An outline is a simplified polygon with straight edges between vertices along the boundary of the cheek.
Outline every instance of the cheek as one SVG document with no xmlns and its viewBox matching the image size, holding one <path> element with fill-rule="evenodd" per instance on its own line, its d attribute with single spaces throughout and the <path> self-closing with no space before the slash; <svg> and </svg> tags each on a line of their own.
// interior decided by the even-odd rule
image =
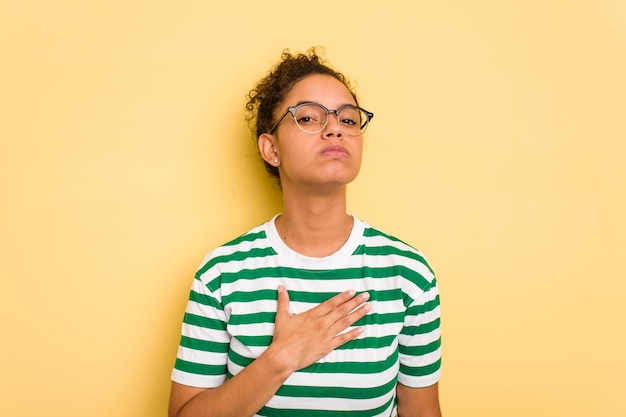
<svg viewBox="0 0 626 417">
<path fill-rule="evenodd" d="M 280 168 L 285 171 L 294 173 L 302 170 L 309 166 L 312 162 L 311 152 L 308 149 L 298 148 L 290 146 L 280 148 L 278 158 L 280 161 Z"/>
<path fill-rule="evenodd" d="M 357 158 L 360 164 L 363 154 L 363 143 L 362 141 L 355 145 L 354 148 L 353 154 L 356 160 Z"/>
<path fill-rule="evenodd" d="M 282 156 L 290 160 L 305 160 L 308 158 L 312 157 L 314 153 L 314 149 L 310 146 L 309 141 L 303 140 L 303 138 L 297 137 L 292 137 L 288 144 L 283 144 L 280 150 Z"/>
</svg>

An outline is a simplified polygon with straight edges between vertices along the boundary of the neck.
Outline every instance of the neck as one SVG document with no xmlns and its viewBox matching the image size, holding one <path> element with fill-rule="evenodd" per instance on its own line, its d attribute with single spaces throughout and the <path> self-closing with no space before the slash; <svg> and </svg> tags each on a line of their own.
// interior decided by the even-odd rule
<svg viewBox="0 0 626 417">
<path fill-rule="evenodd" d="M 284 193 L 284 212 L 276 221 L 276 228 L 283 241 L 292 249 L 304 255 L 314 257 L 322 257 L 330 255 L 338 250 L 346 242 L 352 230 L 353 220 L 346 212 L 346 191 L 344 186 L 331 194 L 315 195 L 308 193 L 299 196 L 294 193 Z"/>
</svg>

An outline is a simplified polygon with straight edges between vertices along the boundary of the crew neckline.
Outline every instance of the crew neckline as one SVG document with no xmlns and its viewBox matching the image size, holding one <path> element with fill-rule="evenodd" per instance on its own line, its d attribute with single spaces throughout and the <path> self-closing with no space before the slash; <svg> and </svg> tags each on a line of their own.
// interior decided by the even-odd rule
<svg viewBox="0 0 626 417">
<path fill-rule="evenodd" d="M 281 214 L 279 213 L 266 223 L 265 227 L 267 236 L 271 245 L 280 257 L 295 266 L 330 269 L 347 262 L 350 257 L 360 245 L 365 227 L 363 222 L 350 213 L 353 220 L 352 229 L 348 238 L 344 244 L 336 251 L 328 256 L 320 257 L 313 257 L 302 254 L 292 249 L 281 239 L 276 227 L 275 221 Z"/>
</svg>

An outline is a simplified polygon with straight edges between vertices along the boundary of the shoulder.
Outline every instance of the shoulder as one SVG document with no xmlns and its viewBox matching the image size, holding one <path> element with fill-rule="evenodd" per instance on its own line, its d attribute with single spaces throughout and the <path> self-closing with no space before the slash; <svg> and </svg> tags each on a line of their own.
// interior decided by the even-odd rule
<svg viewBox="0 0 626 417">
<path fill-rule="evenodd" d="M 392 268 L 400 275 L 412 281 L 424 290 L 432 285 L 435 280 L 435 274 L 433 269 L 424 254 L 414 246 L 397 237 L 369 224 L 369 223 L 362 221 L 364 227 L 362 243 L 358 250 L 362 254 L 374 259 L 376 264 Z"/>
<path fill-rule="evenodd" d="M 273 254 L 274 250 L 270 244 L 267 234 L 269 221 L 255 227 L 235 238 L 215 248 L 206 255 L 199 267 L 194 278 L 206 281 L 212 276 L 211 271 L 217 269 L 219 270 L 221 265 L 241 261 L 249 258 L 262 256 L 265 254 Z"/>
<path fill-rule="evenodd" d="M 386 254 L 413 259 L 428 266 L 428 262 L 422 252 L 414 246 L 397 237 L 371 225 L 364 221 L 359 220 L 363 225 L 363 240 L 362 249 L 368 253 L 384 255 Z"/>
</svg>

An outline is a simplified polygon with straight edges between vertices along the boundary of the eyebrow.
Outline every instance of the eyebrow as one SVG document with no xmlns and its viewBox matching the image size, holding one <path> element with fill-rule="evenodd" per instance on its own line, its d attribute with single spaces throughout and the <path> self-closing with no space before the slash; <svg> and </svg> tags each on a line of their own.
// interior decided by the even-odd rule
<svg viewBox="0 0 626 417">
<path fill-rule="evenodd" d="M 323 105 L 324 104 L 314 101 L 307 100 L 303 100 L 296 103 L 296 104 L 292 106 L 287 106 L 290 107 L 294 107 L 303 104 L 315 104 L 322 105 L 325 107 L 327 107 Z M 353 106 L 358 107 L 358 104 L 348 103 L 344 103 L 337 107 L 337 109 L 338 109 L 345 106 Z M 328 109 L 331 110 L 333 109 Z"/>
</svg>

